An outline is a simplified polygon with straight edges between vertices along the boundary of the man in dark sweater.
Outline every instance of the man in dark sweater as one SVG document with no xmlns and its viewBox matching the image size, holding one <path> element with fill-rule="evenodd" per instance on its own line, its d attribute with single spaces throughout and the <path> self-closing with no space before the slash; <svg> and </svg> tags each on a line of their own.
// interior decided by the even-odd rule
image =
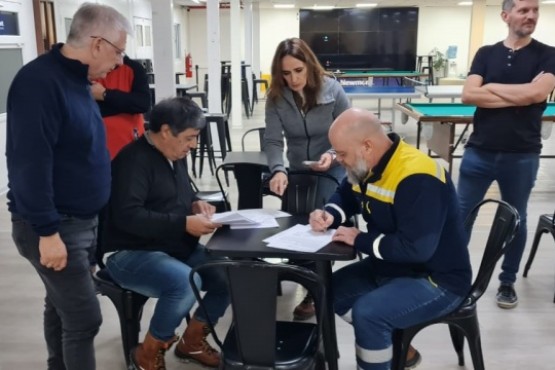
<svg viewBox="0 0 555 370">
<path fill-rule="evenodd" d="M 341 114 L 332 125 L 329 132 L 330 141 L 337 154 L 337 160 L 347 169 L 347 177 L 323 209 L 312 212 L 310 216 L 311 227 L 317 231 L 336 227 L 355 214 L 360 213 L 367 224 L 367 232 L 362 232 L 357 228 L 338 227 L 332 240 L 345 243 L 368 255 L 365 259 L 342 268 L 333 274 L 334 311 L 354 327 L 358 368 L 364 370 L 389 369 L 392 356 L 392 333 L 395 328 L 404 328 L 447 314 L 460 304 L 470 288 L 471 269 L 463 225 L 459 215 L 458 201 L 454 187 L 446 170 L 428 156 L 402 141 L 397 134 L 385 134 L 377 117 L 367 111 L 352 108 Z M 418 364 L 421 355 L 416 352 L 409 357 L 410 369 Z"/>
<path fill-rule="evenodd" d="M 463 89 L 462 102 L 477 106 L 473 123 L 473 131 L 466 145 L 460 168 L 458 187 L 462 217 L 466 218 L 473 208 L 482 200 L 493 181 L 497 181 L 502 199 L 516 208 L 520 215 L 520 227 L 503 257 L 502 270 L 499 276 L 500 284 L 496 298 L 499 307 L 509 309 L 517 306 L 518 300 L 514 285 L 526 242 L 527 230 L 527 203 L 537 176 L 542 145 L 541 140 L 542 114 L 546 107 L 546 98 L 555 87 L 555 49 L 532 38 L 539 15 L 539 0 L 504 0 L 501 15 L 509 30 L 507 38 L 503 41 L 480 48 L 474 59 Z"/>
<path fill-rule="evenodd" d="M 66 44 L 55 45 L 51 51 L 26 64 L 15 77 L 9 90 L 7 102 L 7 147 L 6 151 L 9 183 L 8 204 L 12 217 L 12 235 L 20 254 L 29 260 L 38 273 L 46 288 L 44 320 L 44 333 L 48 350 L 48 369 L 95 370 L 94 339 L 102 320 L 99 306 L 89 268 L 88 255 L 96 244 L 97 214 L 108 200 L 110 189 L 110 161 L 106 145 L 105 131 L 98 107 L 91 95 L 90 82 L 95 79 L 105 77 L 108 72 L 121 64 L 127 36 L 132 30 L 125 17 L 109 6 L 85 3 L 79 9 L 73 18 Z"/>
<path fill-rule="evenodd" d="M 181 97 L 164 100 L 154 106 L 151 113 L 149 129 L 142 137 L 123 148 L 112 162 L 112 193 L 104 226 L 104 235 L 101 245 L 103 252 L 115 252 L 108 257 L 106 265 L 111 277 L 120 285 L 144 295 L 158 299 L 145 339 L 131 354 L 131 362 L 136 370 L 153 370 L 164 369 L 164 353 L 177 339 L 174 332 L 196 301 L 189 283 L 189 274 L 192 268 L 211 259 L 203 246 L 199 244 L 199 237 L 213 232 L 218 225 L 211 222 L 209 217 L 215 212 L 215 207 L 196 198 L 188 174 L 186 156 L 196 146 L 199 133 L 205 124 L 201 109 L 188 98 Z M 208 270 L 196 280 L 207 292 L 203 299 L 209 318 L 198 308 L 174 351 L 178 357 L 194 360 L 208 367 L 219 367 L 219 354 L 206 342 L 208 318 L 213 324 L 223 315 L 229 303 L 225 277 L 216 271 Z"/>
</svg>

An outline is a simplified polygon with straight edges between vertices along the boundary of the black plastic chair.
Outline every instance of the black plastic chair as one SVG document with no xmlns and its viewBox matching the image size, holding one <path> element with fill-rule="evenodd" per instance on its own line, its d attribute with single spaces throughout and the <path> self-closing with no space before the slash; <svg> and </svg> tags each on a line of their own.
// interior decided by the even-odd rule
<svg viewBox="0 0 555 370">
<path fill-rule="evenodd" d="M 129 365 L 129 355 L 131 350 L 139 343 L 140 323 L 144 305 L 149 297 L 140 294 L 124 288 L 114 282 L 107 270 L 103 261 L 103 251 L 102 247 L 104 234 L 103 230 L 109 208 L 105 207 L 99 212 L 99 224 L 98 231 L 97 246 L 95 255 L 97 264 L 99 269 L 92 275 L 97 289 L 97 293 L 107 297 L 112 301 L 117 312 L 120 323 L 121 335 L 124 357 L 127 365 Z"/>
<path fill-rule="evenodd" d="M 247 136 L 253 135 L 254 133 L 258 133 L 259 144 L 259 148 L 257 148 L 261 151 L 264 151 L 264 141 L 265 127 L 256 127 L 258 128 L 253 128 L 248 130 L 244 132 L 241 138 L 241 145 L 242 151 L 245 151 L 245 142 L 247 138 Z"/>
<path fill-rule="evenodd" d="M 536 254 L 537 250 L 541 237 L 545 233 L 550 232 L 555 240 L 555 213 L 553 214 L 544 214 L 539 217 L 538 223 L 529 256 L 524 269 L 523 276 L 526 277 L 528 276 L 528 272 L 531 266 Z M 555 295 L 553 301 L 555 304 Z"/>
<path fill-rule="evenodd" d="M 219 175 L 222 170 L 226 175 L 229 171 L 233 172 L 237 184 L 238 196 L 238 204 L 237 209 L 263 208 L 263 204 L 262 200 L 263 194 L 263 190 L 262 173 L 267 169 L 266 165 L 244 162 L 246 163 L 234 163 L 231 165 L 220 165 L 216 170 L 215 174 L 218 185 L 222 192 L 224 192 L 224 188 Z M 226 204 L 230 204 L 229 203 L 226 196 Z"/>
<path fill-rule="evenodd" d="M 127 365 L 129 365 L 130 351 L 139 343 L 140 323 L 144 305 L 149 298 L 133 291 L 123 288 L 113 281 L 108 272 L 105 268 L 100 268 L 93 276 L 98 293 L 107 297 L 111 300 L 115 307 L 119 317 L 124 357 Z"/>
<path fill-rule="evenodd" d="M 322 186 L 328 186 L 337 187 L 341 184 L 336 178 L 328 174 L 324 173 L 309 171 L 290 171 L 288 174 L 288 185 L 282 199 L 281 210 L 287 212 L 295 214 L 303 214 L 308 215 L 316 209 L 321 208 L 328 199 L 318 199 L 318 189 Z M 343 224 L 343 226 L 359 226 L 356 215 Z"/>
<path fill-rule="evenodd" d="M 339 187 L 339 181 L 332 176 L 324 173 L 309 171 L 290 171 L 288 174 L 288 185 L 282 197 L 282 203 L 281 208 L 283 211 L 295 214 L 309 214 L 317 208 L 321 208 L 328 199 L 319 199 L 317 195 L 319 190 L 322 186 Z"/>
<path fill-rule="evenodd" d="M 211 204 L 216 207 L 216 212 L 224 212 L 227 210 L 231 209 L 230 205 L 227 199 L 227 194 L 224 192 L 218 190 L 200 191 L 196 185 L 190 177 L 190 182 L 192 187 L 195 192 L 197 197 L 201 200 L 203 200 Z"/>
<path fill-rule="evenodd" d="M 313 272 L 301 267 L 252 261 L 235 261 L 224 260 L 206 263 L 193 269 L 189 277 L 200 308 L 204 309 L 198 288 L 193 281 L 194 274 L 204 269 L 213 268 L 225 269 L 233 313 L 233 320 L 223 344 L 216 335 L 212 323 L 208 323 L 216 343 L 220 346 L 222 359 L 219 369 L 288 370 L 296 370 L 325 369 L 325 363 L 320 348 L 321 336 L 321 324 L 325 319 L 325 291 L 324 284 L 320 277 Z M 284 280 L 291 281 L 300 284 L 310 291 L 314 298 L 317 315 L 316 324 L 285 321 L 276 321 L 277 283 Z M 251 301 L 256 296 L 256 305 Z"/>
<path fill-rule="evenodd" d="M 448 324 L 452 342 L 458 357 L 458 366 L 464 366 L 464 337 L 468 340 L 470 352 L 472 357 L 474 370 L 485 370 L 482 351 L 480 330 L 477 313 L 477 302 L 486 290 L 498 260 L 505 252 L 508 244 L 513 238 L 519 226 L 520 219 L 517 210 L 507 203 L 499 200 L 487 199 L 478 204 L 472 211 L 466 221 L 473 220 L 484 205 L 491 203 L 497 203 L 497 210 L 495 214 L 479 269 L 469 293 L 460 306 L 453 312 L 440 318 L 404 329 L 394 330 L 393 341 L 393 354 L 392 370 L 404 370 L 408 348 L 414 336 L 423 329 L 431 325 L 441 323 Z"/>
</svg>

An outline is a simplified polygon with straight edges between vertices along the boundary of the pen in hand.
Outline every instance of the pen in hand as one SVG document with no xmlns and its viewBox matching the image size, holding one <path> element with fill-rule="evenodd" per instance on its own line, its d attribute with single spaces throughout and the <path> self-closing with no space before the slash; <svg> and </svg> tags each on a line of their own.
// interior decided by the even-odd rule
<svg viewBox="0 0 555 370">
<path fill-rule="evenodd" d="M 325 225 L 322 231 L 324 231 L 324 233 L 327 229 L 327 217 L 325 209 L 325 198 L 323 198 L 322 207 L 322 218 L 324 222 L 324 226 Z"/>
</svg>

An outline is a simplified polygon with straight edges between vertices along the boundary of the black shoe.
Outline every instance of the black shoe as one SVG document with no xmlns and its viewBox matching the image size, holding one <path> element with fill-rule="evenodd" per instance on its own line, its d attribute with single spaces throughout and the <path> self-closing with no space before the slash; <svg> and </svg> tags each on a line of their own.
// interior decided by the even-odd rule
<svg viewBox="0 0 555 370">
<path fill-rule="evenodd" d="M 500 308 L 509 309 L 516 307 L 518 300 L 513 284 L 503 283 L 499 287 L 496 298 L 497 300 L 497 304 Z"/>
</svg>

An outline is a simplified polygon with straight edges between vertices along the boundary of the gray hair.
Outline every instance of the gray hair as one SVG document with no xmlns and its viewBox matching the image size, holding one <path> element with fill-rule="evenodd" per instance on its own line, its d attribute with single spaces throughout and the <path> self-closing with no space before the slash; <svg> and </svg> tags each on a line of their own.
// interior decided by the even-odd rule
<svg viewBox="0 0 555 370">
<path fill-rule="evenodd" d="M 508 12 L 516 5 L 515 2 L 515 0 L 503 0 L 502 6 L 502 10 Z"/>
<path fill-rule="evenodd" d="M 83 3 L 74 15 L 70 28 L 69 34 L 67 38 L 67 43 L 77 46 L 81 46 L 85 44 L 91 36 L 98 36 L 113 40 L 119 37 L 119 33 L 123 31 L 131 35 L 132 33 L 132 28 L 128 20 L 120 13 L 115 9 L 109 6 L 91 3 Z"/>
</svg>

